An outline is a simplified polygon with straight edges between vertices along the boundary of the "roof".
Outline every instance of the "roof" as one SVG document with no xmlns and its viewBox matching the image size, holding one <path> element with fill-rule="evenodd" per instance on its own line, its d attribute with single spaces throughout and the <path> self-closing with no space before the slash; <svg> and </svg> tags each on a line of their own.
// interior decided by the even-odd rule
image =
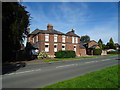
<svg viewBox="0 0 120 90">
<path fill-rule="evenodd" d="M 35 30 L 31 33 L 29 34 L 34 34 L 34 35 L 39 33 L 48 34 L 56 34 L 65 35 L 65 34 L 59 31 L 52 29 L 54 30 L 41 30 L 37 29 Z"/>
<path fill-rule="evenodd" d="M 78 35 L 71 31 L 69 32 L 67 32 L 66 35 L 71 36 L 80 37 Z"/>
<path fill-rule="evenodd" d="M 85 49 L 85 47 L 81 44 L 80 43 L 80 48 L 83 49 Z"/>
<path fill-rule="evenodd" d="M 90 47 L 88 47 L 92 49 L 97 47 L 99 45 L 94 45 Z"/>
</svg>

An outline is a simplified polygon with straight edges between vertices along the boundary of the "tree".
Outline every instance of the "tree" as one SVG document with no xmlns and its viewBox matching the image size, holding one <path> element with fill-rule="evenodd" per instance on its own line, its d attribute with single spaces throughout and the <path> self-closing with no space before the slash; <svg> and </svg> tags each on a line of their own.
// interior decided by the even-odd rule
<svg viewBox="0 0 120 90">
<path fill-rule="evenodd" d="M 82 43 L 86 43 L 90 41 L 90 37 L 87 35 L 83 36 L 82 35 L 80 40 Z"/>
<path fill-rule="evenodd" d="M 2 42 L 3 46 L 2 44 L 3 48 L 3 61 L 8 61 L 15 58 L 12 57 L 15 57 L 15 52 L 20 49 L 21 45 L 23 41 L 23 39 L 25 36 L 26 34 L 27 36 L 27 28 L 29 25 L 30 16 L 29 12 L 26 11 L 24 5 L 23 7 L 20 3 L 16 2 L 3 2 L 2 5 L 2 30 L 3 30 L 2 33 L 3 33 L 2 35 L 3 41 L 2 39 L 3 43 Z"/>
<path fill-rule="evenodd" d="M 102 49 L 103 49 L 103 43 L 101 39 L 99 39 L 98 42 L 99 47 Z"/>
<path fill-rule="evenodd" d="M 115 45 L 113 40 L 114 39 L 110 38 L 109 42 L 105 45 L 110 49 L 115 49 Z"/>
</svg>

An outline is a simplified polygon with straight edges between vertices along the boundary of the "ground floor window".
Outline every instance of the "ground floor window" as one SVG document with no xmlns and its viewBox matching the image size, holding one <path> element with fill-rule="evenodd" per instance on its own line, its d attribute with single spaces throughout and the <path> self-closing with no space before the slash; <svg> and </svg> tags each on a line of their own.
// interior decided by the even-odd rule
<svg viewBox="0 0 120 90">
<path fill-rule="evenodd" d="M 62 44 L 62 50 L 65 50 L 65 44 Z"/>
<path fill-rule="evenodd" d="M 54 52 L 57 52 L 57 44 L 54 44 Z"/>
<path fill-rule="evenodd" d="M 47 43 L 45 43 L 45 52 L 49 52 L 49 44 Z"/>
</svg>

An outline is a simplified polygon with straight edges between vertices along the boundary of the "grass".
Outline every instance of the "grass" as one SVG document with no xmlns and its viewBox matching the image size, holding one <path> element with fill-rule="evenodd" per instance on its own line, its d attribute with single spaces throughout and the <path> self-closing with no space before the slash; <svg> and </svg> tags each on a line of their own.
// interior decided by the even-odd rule
<svg viewBox="0 0 120 90">
<path fill-rule="evenodd" d="M 81 57 L 69 58 L 65 58 L 53 59 L 44 60 L 43 62 L 49 62 L 58 61 L 71 60 L 78 59 L 91 58 L 97 58 L 99 56 L 89 56 L 85 57 Z"/>
<path fill-rule="evenodd" d="M 118 72 L 118 66 L 120 67 L 120 65 L 116 65 L 114 66 L 113 66 L 97 71 L 86 74 L 82 76 L 81 76 L 71 79 L 60 82 L 44 87 L 45 88 L 117 88 L 119 87 L 120 89 L 120 85 L 118 83 L 118 75 L 120 75 L 120 72 Z M 37 89 L 40 90 L 42 89 Z"/>
<path fill-rule="evenodd" d="M 119 54 L 109 54 L 107 55 L 102 55 L 105 56 L 117 56 Z"/>
</svg>

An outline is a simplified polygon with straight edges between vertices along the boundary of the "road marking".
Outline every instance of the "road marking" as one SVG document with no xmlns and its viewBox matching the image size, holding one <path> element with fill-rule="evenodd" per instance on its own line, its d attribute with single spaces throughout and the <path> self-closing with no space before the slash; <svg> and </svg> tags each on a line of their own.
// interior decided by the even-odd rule
<svg viewBox="0 0 120 90">
<path fill-rule="evenodd" d="M 103 61 L 107 61 L 112 59 L 106 59 L 104 60 L 100 60 Z"/>
<path fill-rule="evenodd" d="M 21 72 L 16 73 L 4 74 L 6 75 L 10 75 L 19 74 L 31 72 L 36 71 L 41 71 L 41 69 L 36 69 L 38 70 L 33 70 Z"/>
<path fill-rule="evenodd" d="M 69 64 L 69 65 L 57 66 L 56 68 L 66 67 L 70 66 L 79 65 L 77 64 Z"/>
</svg>

